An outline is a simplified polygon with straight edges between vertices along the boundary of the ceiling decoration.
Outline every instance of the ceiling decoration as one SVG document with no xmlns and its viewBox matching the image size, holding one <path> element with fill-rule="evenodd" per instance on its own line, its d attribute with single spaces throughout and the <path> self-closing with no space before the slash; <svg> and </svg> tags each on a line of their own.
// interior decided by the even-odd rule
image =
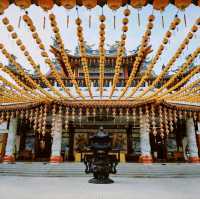
<svg viewBox="0 0 200 199">
<path fill-rule="evenodd" d="M 95 97 L 93 91 L 89 68 L 89 59 L 86 50 L 84 32 L 84 27 L 81 18 L 77 12 L 77 17 L 75 21 L 77 28 L 77 40 L 79 45 L 80 55 L 80 62 L 79 64 L 83 71 L 84 76 L 84 80 L 86 87 L 79 87 L 77 78 L 71 64 L 70 55 L 66 52 L 63 40 L 57 22 L 56 17 L 53 13 L 49 14 L 49 20 L 54 35 L 58 45 L 57 49 L 53 49 L 56 55 L 55 58 L 62 62 L 73 86 L 75 93 L 68 85 L 67 87 L 61 75 L 54 65 L 42 40 L 31 17 L 27 13 L 22 17 L 40 52 L 40 54 L 46 64 L 50 68 L 50 72 L 59 87 L 55 87 L 48 78 L 40 69 L 36 60 L 34 60 L 31 54 L 27 49 L 26 45 L 19 36 L 7 17 L 3 17 L 2 21 L 8 32 L 11 39 L 15 41 L 17 47 L 33 69 L 41 83 L 39 83 L 31 75 L 26 72 L 25 67 L 18 63 L 7 49 L 3 40 L 0 44 L 0 50 L 3 55 L 16 69 L 16 73 L 2 64 L 0 64 L 0 70 L 7 74 L 13 80 L 11 81 L 2 75 L 0 75 L 0 84 L 3 85 L 0 89 L 0 105 L 15 104 L 19 105 L 33 103 L 33 104 L 42 103 L 47 104 L 55 102 L 63 104 L 68 103 L 80 105 L 84 102 L 84 105 L 91 105 L 113 106 L 123 104 L 133 106 L 139 104 L 146 104 L 152 102 L 159 103 L 200 103 L 200 80 L 191 81 L 194 76 L 200 75 L 200 65 L 197 65 L 190 69 L 191 65 L 200 53 L 199 45 L 190 56 L 186 59 L 185 63 L 158 88 L 157 84 L 161 82 L 169 72 L 176 61 L 180 57 L 191 41 L 198 34 L 198 30 L 200 26 L 200 18 L 197 19 L 175 53 L 171 58 L 158 76 L 145 89 L 138 93 L 141 86 L 151 78 L 153 70 L 164 50 L 167 50 L 167 46 L 169 40 L 173 40 L 173 32 L 181 22 L 177 15 L 172 21 L 162 40 L 162 41 L 155 54 L 141 78 L 133 88 L 132 84 L 137 76 L 138 69 L 144 61 L 148 53 L 154 25 L 155 16 L 152 13 L 147 20 L 147 26 L 141 40 L 140 46 L 135 56 L 132 66 L 132 70 L 124 87 L 118 96 L 114 97 L 120 76 L 120 71 L 123 60 L 128 59 L 125 54 L 125 46 L 127 37 L 130 9 L 126 7 L 124 9 L 124 16 L 122 20 L 122 31 L 116 56 L 114 58 L 114 74 L 109 95 L 105 97 L 104 87 L 105 79 L 104 75 L 105 69 L 106 54 L 105 49 L 106 28 L 105 24 L 106 18 L 102 13 L 99 18 L 99 54 L 96 58 L 99 64 L 99 91 L 98 89 L 99 97 Z M 77 1 L 77 5 L 83 5 L 90 9 L 94 8 L 97 4 L 104 5 L 106 1 L 93 1 L 86 0 L 82 1 Z M 56 1 L 50 0 L 46 1 L 38 0 L 37 4 L 41 6 L 45 11 L 50 10 Z M 109 0 L 107 2 L 110 8 L 114 10 L 126 4 L 128 1 L 115 1 Z M 151 1 L 153 5 L 155 9 L 163 10 L 171 1 L 163 1 L 159 5 L 159 1 Z M 16 0 L 14 3 L 24 9 L 28 8 L 34 1 Z M 132 0 L 128 2 L 135 8 L 140 8 L 146 5 L 149 1 L 142 1 Z M 182 10 L 186 8 L 192 1 L 178 1 L 173 1 L 177 7 Z M 72 0 L 64 1 L 59 1 L 63 7 L 71 8 L 75 6 L 76 2 Z M 1 1 L 0 8 L 1 12 L 9 7 L 8 1 Z M 197 0 L 192 3 L 198 4 Z"/>
<path fill-rule="evenodd" d="M 154 9 L 163 11 L 165 8 L 169 3 L 174 4 L 178 9 L 183 10 L 189 6 L 190 4 L 194 4 L 195 5 L 200 6 L 200 0 L 161 0 L 163 1 L 155 0 L 1 0 L 0 7 L 0 13 L 2 13 L 13 3 L 23 9 L 26 9 L 32 5 L 30 4 L 34 4 L 38 6 L 39 6 L 46 11 L 50 10 L 53 8 L 54 4 L 65 7 L 67 9 L 71 9 L 75 7 L 76 5 L 80 6 L 84 6 L 89 9 L 91 9 L 97 6 L 97 5 L 101 6 L 105 6 L 107 4 L 110 9 L 115 10 L 116 10 L 122 6 L 129 4 L 135 8 L 141 8 L 147 5 L 148 4 L 152 4 Z"/>
</svg>

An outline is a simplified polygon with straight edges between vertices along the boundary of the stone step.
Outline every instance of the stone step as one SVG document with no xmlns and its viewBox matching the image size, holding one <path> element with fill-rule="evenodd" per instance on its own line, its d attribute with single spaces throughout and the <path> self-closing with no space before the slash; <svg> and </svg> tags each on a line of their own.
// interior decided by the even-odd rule
<svg viewBox="0 0 200 199">
<path fill-rule="evenodd" d="M 86 175 L 84 172 L 85 168 L 83 163 L 65 163 L 53 165 L 52 164 L 34 163 L 20 163 L 22 162 L 14 164 L 0 164 L 0 175 L 15 176 L 45 177 L 80 177 L 93 176 L 91 175 Z M 157 178 L 161 177 L 165 178 L 169 177 L 173 178 L 174 177 L 200 177 L 200 164 L 168 164 L 164 165 L 160 164 L 153 164 L 149 165 L 137 164 L 128 163 L 126 164 L 119 164 L 117 174 L 113 176 L 124 177 L 144 177 L 153 178 L 151 177 Z"/>
</svg>

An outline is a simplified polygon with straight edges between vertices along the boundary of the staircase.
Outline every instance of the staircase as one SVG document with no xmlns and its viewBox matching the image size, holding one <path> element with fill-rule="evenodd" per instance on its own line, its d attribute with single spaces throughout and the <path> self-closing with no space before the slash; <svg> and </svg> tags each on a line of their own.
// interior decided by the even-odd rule
<svg viewBox="0 0 200 199">
<path fill-rule="evenodd" d="M 110 175 L 120 177 L 139 178 L 189 178 L 200 177 L 200 164 L 189 164 L 185 163 L 179 164 L 174 163 L 164 164 L 150 164 L 146 165 L 137 163 L 120 163 L 117 168 L 118 171 L 116 175 Z M 18 162 L 15 164 L 0 164 L 0 176 L 16 176 L 39 177 L 86 177 L 86 176 L 90 177 L 93 175 L 86 175 L 84 171 L 85 168 L 83 163 L 73 163 L 51 164 L 39 162 Z"/>
</svg>

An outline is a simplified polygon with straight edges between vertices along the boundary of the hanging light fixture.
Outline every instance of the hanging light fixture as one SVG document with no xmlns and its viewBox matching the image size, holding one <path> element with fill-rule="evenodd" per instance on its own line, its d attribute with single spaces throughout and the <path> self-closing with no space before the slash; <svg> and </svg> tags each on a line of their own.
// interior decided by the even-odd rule
<svg viewBox="0 0 200 199">
<path fill-rule="evenodd" d="M 182 11 L 185 11 L 186 8 L 191 4 L 191 0 L 175 0 L 175 2 L 174 2 L 177 8 L 178 8 Z M 184 12 L 184 16 L 185 28 L 187 26 L 187 22 L 185 12 Z"/>
<path fill-rule="evenodd" d="M 9 6 L 9 0 L 1 0 L 0 3 L 0 15 L 4 13 L 4 12 Z"/>
</svg>

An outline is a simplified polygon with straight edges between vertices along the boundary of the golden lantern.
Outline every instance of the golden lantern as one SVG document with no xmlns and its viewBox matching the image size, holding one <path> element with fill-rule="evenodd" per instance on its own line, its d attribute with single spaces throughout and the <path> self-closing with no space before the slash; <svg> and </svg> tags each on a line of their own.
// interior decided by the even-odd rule
<svg viewBox="0 0 200 199">
<path fill-rule="evenodd" d="M 47 11 L 53 8 L 54 4 L 53 0 L 38 0 L 38 5 L 46 11 Z"/>
<path fill-rule="evenodd" d="M 5 9 L 7 9 L 9 5 L 9 0 L 1 0 L 0 3 L 0 14 L 3 14 Z"/>
<path fill-rule="evenodd" d="M 7 17 L 6 17 L 2 19 L 2 21 L 4 25 L 8 25 L 9 23 L 9 21 Z"/>
<path fill-rule="evenodd" d="M 191 0 L 175 0 L 175 4 L 180 10 L 184 10 L 186 8 L 191 4 Z"/>
<path fill-rule="evenodd" d="M 141 8 L 147 4 L 147 0 L 131 0 L 130 4 L 135 8 Z"/>
<path fill-rule="evenodd" d="M 120 7 L 122 4 L 122 0 L 107 0 L 108 7 L 113 10 L 117 10 L 119 7 L 120 9 Z"/>
<path fill-rule="evenodd" d="M 97 3 L 97 0 L 82 0 L 83 5 L 88 9 L 92 9 L 92 8 L 96 7 Z"/>
<path fill-rule="evenodd" d="M 24 9 L 26 9 L 31 6 L 31 0 L 15 0 L 15 4 L 21 8 Z"/>
<path fill-rule="evenodd" d="M 163 11 L 168 4 L 169 4 L 169 0 L 161 0 L 163 1 L 158 0 L 154 0 L 153 3 L 153 7 L 154 9 Z"/>
<path fill-rule="evenodd" d="M 8 31 L 11 32 L 14 30 L 13 26 L 12 25 L 8 25 L 7 28 Z"/>
<path fill-rule="evenodd" d="M 76 0 L 61 0 L 60 2 L 62 6 L 63 6 L 67 9 L 72 9 L 76 4 Z"/>
</svg>

